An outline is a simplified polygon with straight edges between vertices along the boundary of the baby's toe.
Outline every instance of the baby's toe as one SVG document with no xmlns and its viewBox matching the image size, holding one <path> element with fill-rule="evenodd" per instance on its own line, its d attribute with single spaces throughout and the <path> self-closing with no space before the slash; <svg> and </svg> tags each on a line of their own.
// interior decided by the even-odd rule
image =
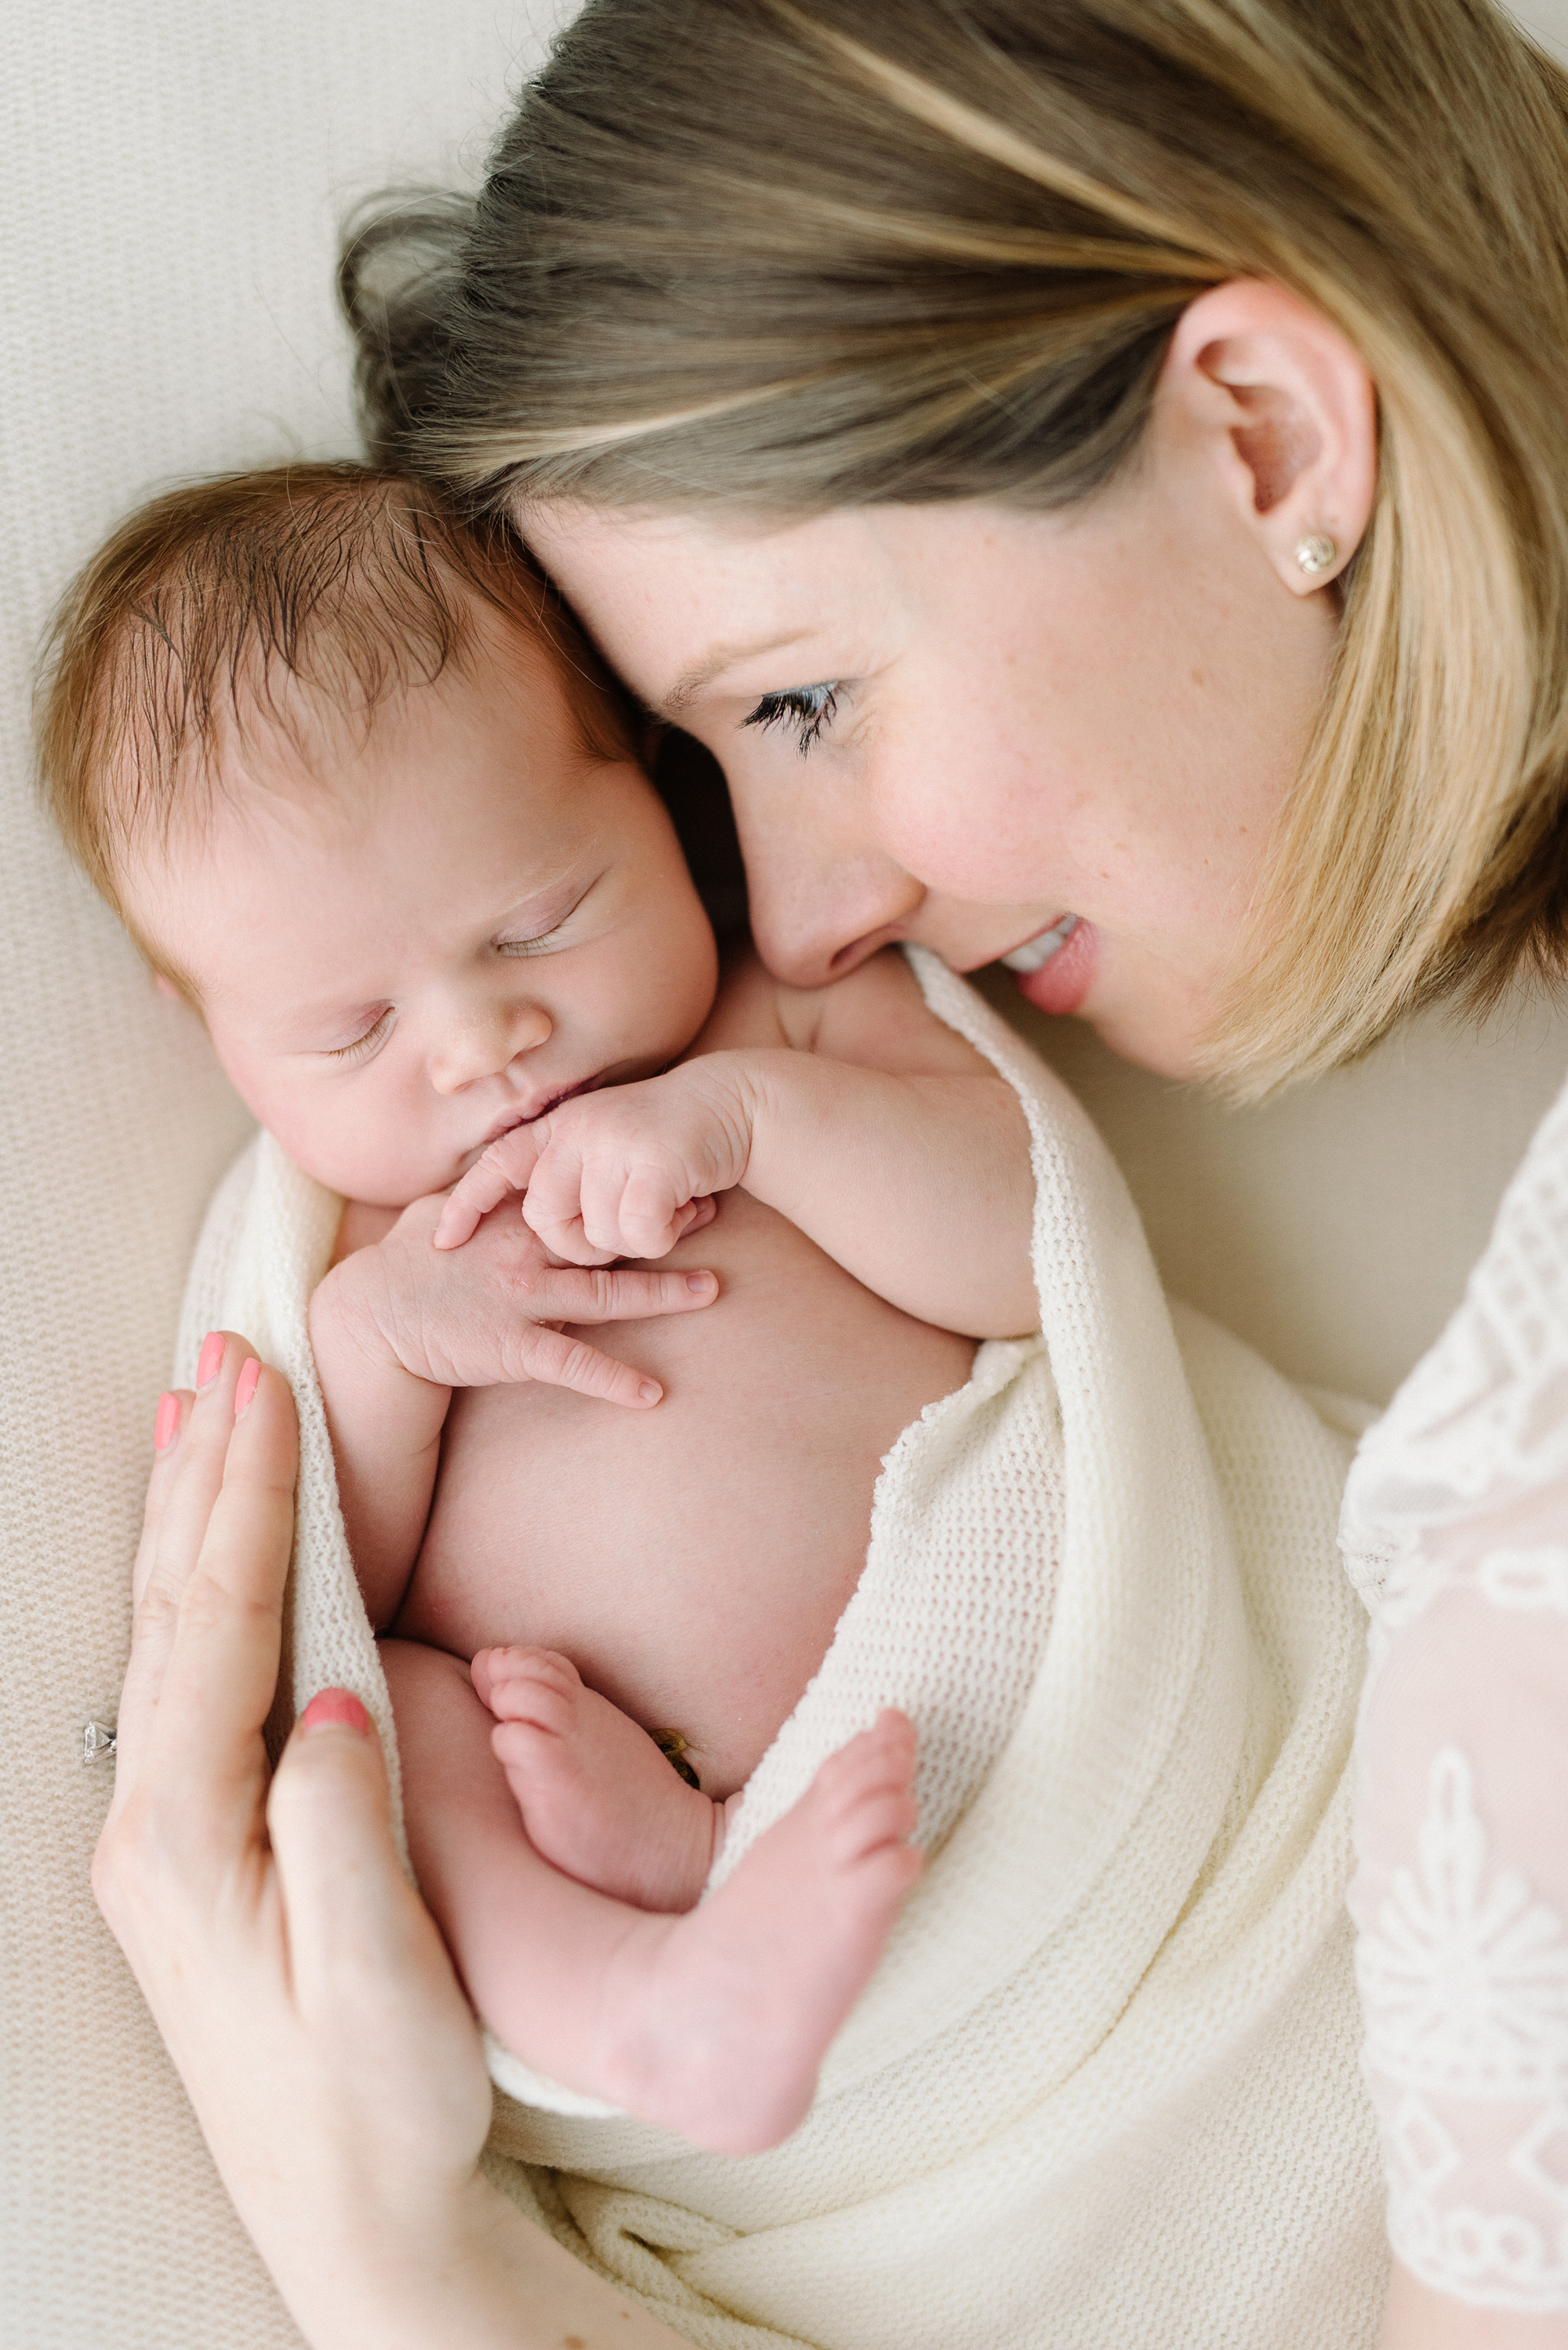
<svg viewBox="0 0 1568 2350">
<path fill-rule="evenodd" d="M 498 1718 L 511 1718 L 521 1711 L 531 1716 L 538 1695 L 548 1691 L 572 1709 L 583 1685 L 569 1659 L 557 1652 L 514 1644 L 479 1651 L 471 1662 L 471 1675 L 477 1695 Z"/>
<path fill-rule="evenodd" d="M 580 1727 L 576 1692 L 563 1690 L 550 1680 L 520 1676 L 501 1682 L 491 1690 L 487 1703 L 498 1724 L 514 1723 L 550 1733 L 560 1740 L 570 1737 Z"/>
</svg>

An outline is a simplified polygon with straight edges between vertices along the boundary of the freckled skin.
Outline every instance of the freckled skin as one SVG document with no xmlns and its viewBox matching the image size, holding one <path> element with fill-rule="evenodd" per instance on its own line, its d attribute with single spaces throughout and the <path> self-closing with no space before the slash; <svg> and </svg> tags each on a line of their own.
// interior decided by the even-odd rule
<svg viewBox="0 0 1568 2350">
<path fill-rule="evenodd" d="M 1109 485 L 1070 508 L 1043 513 L 965 500 L 867 505 L 808 515 L 598 511 L 563 501 L 519 507 L 519 527 L 612 661 L 641 696 L 710 746 L 728 777 L 748 871 L 753 934 L 767 967 L 794 986 L 820 986 L 896 938 L 919 940 L 961 972 L 975 969 L 1076 916 L 1085 934 L 1071 1002 L 1024 987 L 1040 1008 L 1083 1016 L 1115 1051 L 1168 1076 L 1191 1076 L 1237 967 L 1269 837 L 1300 771 L 1332 672 L 1339 620 L 1332 580 L 1304 576 L 1294 556 L 1303 533 L 1327 532 L 1346 563 L 1367 525 L 1376 478 L 1376 403 L 1364 363 L 1336 328 L 1281 286 L 1241 280 L 1193 300 L 1174 334 L 1137 459 Z M 803 756 L 791 727 L 753 723 L 762 700 L 831 682 L 836 706 Z"/>
</svg>

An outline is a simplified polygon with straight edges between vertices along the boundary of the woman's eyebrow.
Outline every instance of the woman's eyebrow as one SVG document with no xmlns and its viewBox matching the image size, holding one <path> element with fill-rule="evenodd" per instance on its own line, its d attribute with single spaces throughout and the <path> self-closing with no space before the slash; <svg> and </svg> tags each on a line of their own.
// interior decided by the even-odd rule
<svg viewBox="0 0 1568 2350">
<path fill-rule="evenodd" d="M 711 648 L 701 661 L 685 671 L 655 706 L 671 715 L 691 705 L 723 672 L 744 660 L 763 657 L 808 641 L 811 630 L 800 630 L 774 639 L 753 642 L 722 641 Z"/>
</svg>

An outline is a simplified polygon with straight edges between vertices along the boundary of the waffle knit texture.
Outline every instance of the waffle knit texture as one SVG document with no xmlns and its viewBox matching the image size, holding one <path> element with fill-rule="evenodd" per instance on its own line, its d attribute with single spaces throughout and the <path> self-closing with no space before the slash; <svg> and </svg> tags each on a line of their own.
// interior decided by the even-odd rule
<svg viewBox="0 0 1568 2350">
<path fill-rule="evenodd" d="M 1334 1546 L 1350 1440 L 1240 1342 L 1164 1298 L 1132 1203 L 1103 1146 L 1067 1093 L 972 991 L 921 950 L 909 951 L 929 1004 L 1015 1085 L 1032 1129 L 1040 1338 L 983 1346 L 967 1387 L 927 1409 L 888 1453 L 876 1494 L 866 1568 L 820 1669 L 751 1780 L 723 1871 L 804 1792 L 819 1763 L 891 1703 L 909 1711 L 919 1734 L 919 1837 L 931 1857 L 875 1977 L 829 2055 L 808 2123 L 779 2150 L 742 2162 L 713 2157 L 536 2076 L 493 2043 L 498 2176 L 652 2307 L 713 2350 L 782 2339 L 841 2350 L 1023 2350 L 1049 2308 L 1053 2350 L 1158 2341 L 1165 2350 L 1371 2343 L 1386 2280 L 1373 2126 L 1361 2083 L 1344 1889 L 1350 1864 L 1348 1765 L 1366 1624 Z M 208 1326 L 242 1326 L 292 1378 L 302 1420 L 302 1476 L 285 1679 L 295 1709 L 327 1683 L 356 1689 L 392 1738 L 373 1638 L 357 1596 L 305 1325 L 309 1293 L 329 1260 L 339 1205 L 262 1136 L 220 1190 L 196 1256 L 181 1328 L 181 1382 Z"/>
<path fill-rule="evenodd" d="M 0 26 L 0 2343 L 5 2350 L 298 2350 L 299 2339 L 230 2206 L 133 1980 L 92 1905 L 88 1871 L 114 1766 L 80 1762 L 83 1722 L 113 1719 L 129 1643 L 130 1576 L 157 1395 L 168 1371 L 182 1284 L 205 1204 L 250 1128 L 193 1021 L 157 996 L 112 918 L 71 871 L 31 792 L 29 674 L 46 617 L 73 571 L 130 506 L 173 481 L 223 468 L 356 451 L 346 342 L 330 299 L 336 226 L 352 202 L 386 184 L 471 182 L 564 0 L 275 0 L 262 7 L 154 0 L 5 0 Z M 1506 1180 L 1568 1066 L 1568 1015 L 1542 1002 L 1472 1040 L 1424 1015 L 1356 1068 L 1256 1112 L 1234 1113 L 1116 1063 L 1079 1024 L 1016 1016 L 1050 1040 L 1127 1171 L 1168 1283 L 1303 1376 L 1377 1397 L 1390 1392 L 1455 1305 Z M 578 2186 L 553 2223 L 670 2283 L 676 2269 L 620 2227 L 627 2202 Z M 1568 0 L 1532 0 L 1531 17 L 1550 34 L 1568 29 Z M 726 2231 L 685 2220 L 692 2259 Z M 1231 2199 L 1230 2231 L 1244 2245 L 1250 2213 Z M 664 2241 L 676 2241 L 678 2204 L 664 2203 Z"/>
</svg>

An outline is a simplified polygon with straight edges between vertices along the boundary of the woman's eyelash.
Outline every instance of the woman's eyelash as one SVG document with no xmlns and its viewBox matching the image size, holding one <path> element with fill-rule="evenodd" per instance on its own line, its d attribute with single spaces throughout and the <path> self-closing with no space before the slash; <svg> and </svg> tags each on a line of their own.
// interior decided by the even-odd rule
<svg viewBox="0 0 1568 2350">
<path fill-rule="evenodd" d="M 796 745 L 801 755 L 805 757 L 825 726 L 831 723 L 836 710 L 836 681 L 764 694 L 743 721 L 744 726 L 756 726 L 764 730 L 793 721 L 797 728 Z"/>
<path fill-rule="evenodd" d="M 384 1041 L 395 1017 L 395 1007 L 388 1006 L 380 1014 L 369 1028 L 359 1037 L 346 1046 L 336 1048 L 326 1048 L 326 1056 L 345 1063 L 353 1063 L 368 1058 Z"/>
</svg>

